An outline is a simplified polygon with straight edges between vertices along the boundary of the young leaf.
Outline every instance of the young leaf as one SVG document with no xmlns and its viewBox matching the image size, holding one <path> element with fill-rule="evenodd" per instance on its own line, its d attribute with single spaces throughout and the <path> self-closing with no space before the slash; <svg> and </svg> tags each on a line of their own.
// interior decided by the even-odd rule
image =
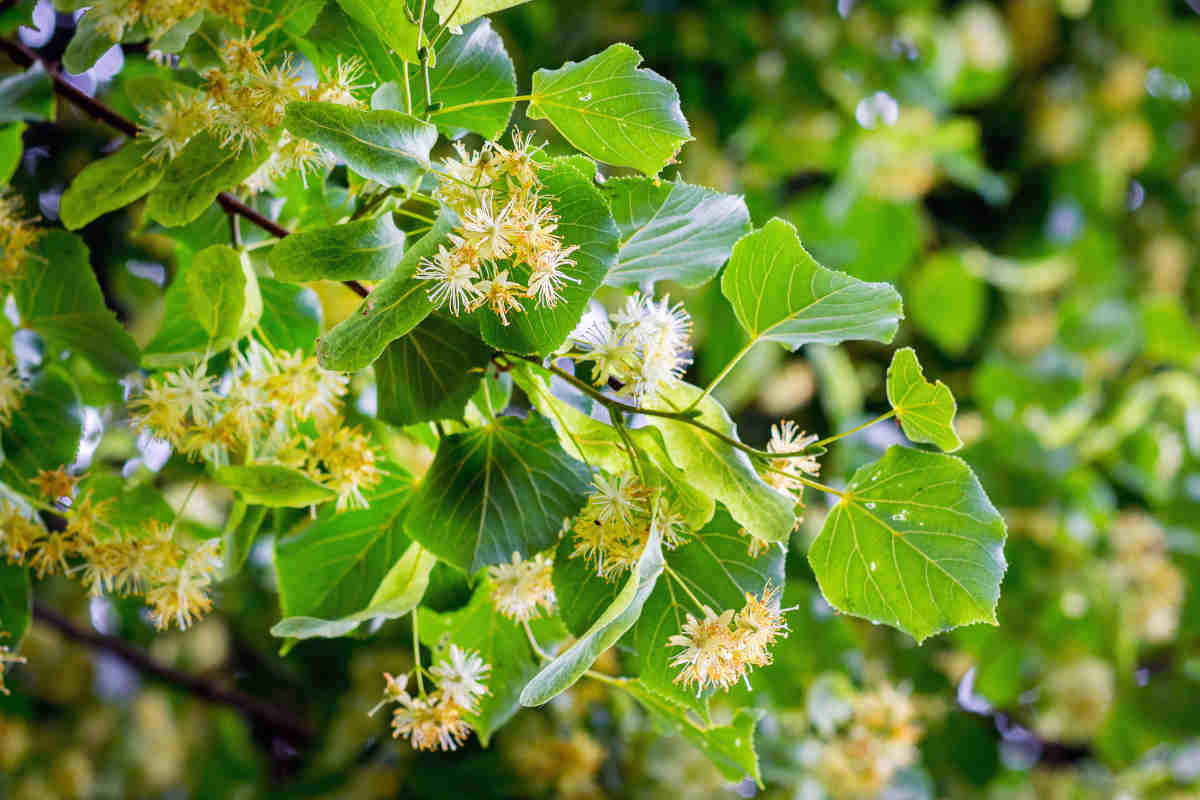
<svg viewBox="0 0 1200 800">
<path fill-rule="evenodd" d="M 343 281 L 348 280 L 379 280 L 385 278 L 400 260 L 405 245 L 405 233 L 397 228 L 389 212 L 373 218 L 357 220 L 308 231 L 294 233 L 278 242 L 269 252 L 267 261 L 277 279 L 297 283 L 319 280 Z"/>
<path fill-rule="evenodd" d="M 63 65 L 68 72 L 77 75 L 85 73 L 110 49 L 118 43 L 108 34 L 100 29 L 97 23 L 101 10 L 90 10 L 79 19 L 72 37 L 63 55 Z"/>
<path fill-rule="evenodd" d="M 336 69 L 339 57 L 345 59 L 354 56 L 361 60 L 365 67 L 365 76 L 370 83 L 379 84 L 403 79 L 402 59 L 389 48 L 374 30 L 354 20 L 336 2 L 327 2 L 313 25 L 302 39 L 295 40 L 297 48 L 320 69 L 328 73 Z"/>
<path fill-rule="evenodd" d="M 466 716 L 482 743 L 487 744 L 493 732 L 510 719 L 520 707 L 519 698 L 522 689 L 538 669 L 539 662 L 521 626 L 497 613 L 491 601 L 492 584 L 483 579 L 477 586 L 468 604 L 457 611 L 439 614 L 422 607 L 418 611 L 420 637 L 423 644 L 442 652 L 451 644 L 478 652 L 485 663 L 491 667 L 486 683 L 489 693 L 479 698 L 476 713 Z M 535 632 L 543 625 L 533 622 Z M 549 644 L 543 635 L 542 642 Z"/>
<path fill-rule="evenodd" d="M 466 404 L 479 388 L 483 369 L 494 351 L 470 331 L 454 321 L 438 315 L 432 315 L 403 337 L 391 343 L 374 365 L 378 390 L 378 418 L 398 426 L 432 420 L 461 418 Z"/>
<path fill-rule="evenodd" d="M 675 281 L 687 286 L 698 286 L 710 280 L 728 259 L 734 244 L 750 227 L 749 213 L 742 197 L 680 182 L 661 182 L 646 178 L 615 178 L 606 182 L 602 188 L 611 206 L 621 239 L 617 262 L 604 281 L 611 286 L 640 285 L 648 282 Z"/>
<path fill-rule="evenodd" d="M 268 510 L 266 506 L 249 506 L 240 498 L 234 502 L 222 533 L 222 579 L 229 579 L 240 573 L 258 536 Z"/>
<path fill-rule="evenodd" d="M 476 18 L 529 2 L 529 0 L 434 0 L 433 6 L 437 13 L 440 21 L 443 25 L 462 26 Z"/>
<path fill-rule="evenodd" d="M 275 561 L 283 620 L 271 629 L 274 636 L 297 638 L 333 638 L 346 635 L 363 621 L 377 617 L 394 618 L 409 613 L 423 596 L 435 558 L 402 533 L 402 518 L 411 495 L 412 479 L 398 467 L 389 468 L 396 476 L 372 496 L 368 508 L 327 515 L 276 542 Z"/>
<path fill-rule="evenodd" d="M 15 122 L 0 126 L 0 184 L 7 186 L 20 163 L 23 150 L 23 142 L 22 135 L 27 126 L 22 122 Z"/>
<path fill-rule="evenodd" d="M 317 340 L 317 352 L 321 363 L 327 370 L 352 371 L 364 368 L 377 359 L 389 343 L 409 332 L 432 312 L 434 306 L 428 298 L 428 283 L 413 277 L 420 259 L 434 255 L 438 245 L 444 242 L 454 223 L 454 214 L 443 208 L 431 230 L 412 245 L 405 253 L 390 275 L 377 285 L 355 313 L 337 325 L 324 338 Z"/>
<path fill-rule="evenodd" d="M 857 470 L 841 500 L 829 514 L 809 553 L 809 560 L 825 598 L 840 611 L 891 625 L 920 640 L 961 625 L 979 622 L 996 623 L 995 609 L 1006 565 L 1002 549 L 1006 533 L 1004 523 L 967 464 L 957 457 L 892 445 L 881 459 Z"/>
<path fill-rule="evenodd" d="M 558 348 L 579 322 L 590 298 L 600 286 L 615 260 L 617 251 L 617 230 L 606 203 L 591 179 L 563 161 L 557 161 L 541 174 L 544 195 L 552 200 L 559 222 L 555 233 L 560 236 L 564 245 L 580 247 L 572 255 L 577 264 L 566 269 L 566 273 L 580 282 L 566 281 L 561 291 L 562 299 L 552 308 L 535 306 L 532 300 L 525 300 L 526 312 L 513 315 L 508 326 L 502 324 L 497 316 L 486 309 L 478 313 L 483 339 L 498 349 L 517 353 L 547 355 Z"/>
<path fill-rule="evenodd" d="M 437 49 L 436 63 L 430 70 L 431 95 L 444 107 L 496 100 L 513 96 L 516 91 L 515 71 L 501 38 L 492 28 L 489 19 L 480 19 L 465 26 L 462 34 L 446 37 Z M 485 138 L 493 138 L 504 132 L 513 111 L 515 102 L 492 102 L 433 115 L 432 120 L 443 134 L 450 138 L 458 138 L 469 132 L 477 133 Z M 408 101 L 401 83 L 393 81 L 382 85 L 372 97 L 372 108 L 406 111 Z M 414 115 L 423 115 L 426 107 L 424 91 L 413 91 L 410 96 Z M 419 67 L 414 65 L 411 81 L 418 81 Z"/>
<path fill-rule="evenodd" d="M 226 245 L 212 245 L 196 254 L 191 263 L 175 279 L 166 293 L 163 326 L 144 350 L 142 357 L 144 365 L 156 367 L 171 367 L 190 364 L 205 356 L 227 348 L 237 339 L 250 333 L 261 318 L 263 305 L 257 279 L 247 260 Z"/>
<path fill-rule="evenodd" d="M 51 229 L 43 232 L 34 249 L 35 256 L 16 284 L 14 293 L 21 326 L 35 331 L 52 347 L 81 354 L 96 367 L 113 375 L 122 376 L 137 367 L 139 349 L 111 311 L 106 308 L 102 292 L 91 267 L 88 249 L 81 238 L 65 231 Z"/>
<path fill-rule="evenodd" d="M 692 138 L 680 106 L 678 92 L 670 82 L 651 70 L 638 68 L 643 58 L 633 47 L 618 43 L 580 62 L 568 62 L 557 70 L 539 69 L 532 78 L 533 93 L 527 112 L 529 119 L 546 119 L 576 148 L 602 162 L 636 168 L 648 176 L 654 176 L 675 157 L 681 146 Z"/>
<path fill-rule="evenodd" d="M 161 178 L 149 195 L 145 211 L 151 219 L 166 227 L 180 226 L 195 221 L 216 199 L 218 194 L 239 184 L 251 175 L 270 156 L 271 141 L 237 148 L 223 145 L 214 133 L 202 132 L 191 139 L 178 156 L 168 163 Z"/>
<path fill-rule="evenodd" d="M 805 343 L 819 342 L 832 344 L 851 339 L 865 339 L 890 343 L 902 317 L 901 298 L 892 286 L 881 283 L 867 283 L 820 266 L 803 247 L 793 225 L 775 217 L 762 228 L 744 236 L 737 242 L 721 281 L 722 292 L 731 304 L 739 321 L 751 337 L 751 344 L 764 340 L 779 342 L 793 351 Z"/>
<path fill-rule="evenodd" d="M 546 665 L 523 689 L 520 696 L 521 704 L 528 707 L 543 705 L 573 685 L 591 666 L 600 655 L 619 640 L 637 621 L 663 570 L 660 533 L 657 528 L 653 528 L 642 554 L 634 565 L 620 592 L 596 622 L 568 648 Z"/>
<path fill-rule="evenodd" d="M 766 541 L 787 541 L 795 525 L 794 500 L 773 489 L 762 480 L 744 452 L 685 422 L 649 415 L 648 422 L 661 431 L 670 458 L 693 486 L 725 505 L 734 519 L 751 534 Z M 702 412 L 699 421 L 729 436 L 737 438 L 736 426 L 724 408 L 709 395 L 696 406 Z M 701 395 L 701 389 L 683 382 L 679 387 L 664 394 L 659 405 L 660 409 L 687 408 Z"/>
<path fill-rule="evenodd" d="M 730 723 L 723 725 L 697 723 L 687 708 L 664 697 L 636 681 L 625 680 L 622 684 L 651 714 L 667 731 L 681 735 L 704 753 L 728 781 L 741 781 L 748 776 L 761 786 L 759 767 L 753 743 L 755 729 L 764 712 L 760 709 L 739 708 Z"/>
<path fill-rule="evenodd" d="M 415 497 L 406 522 L 407 533 L 446 562 L 472 573 L 484 565 L 507 562 L 515 552 L 526 558 L 553 545 L 566 518 L 573 517 L 583 505 L 588 485 L 586 468 L 564 453 L 550 424 L 535 414 L 523 422 L 513 417 L 499 417 L 488 425 L 442 438 L 434 460 Z"/>
<path fill-rule="evenodd" d="M 914 350 L 909 346 L 895 352 L 887 373 L 887 396 L 906 436 L 914 442 L 934 444 L 947 453 L 956 450 L 963 445 L 953 427 L 956 404 L 950 389 L 939 380 L 935 385 L 926 381 Z"/>
<path fill-rule="evenodd" d="M 778 545 L 769 547 L 757 557 L 751 557 L 748 550 L 749 538 L 738 532 L 739 525 L 722 509 L 706 529 L 696 533 L 680 547 L 666 553 L 665 558 L 673 573 L 659 583 L 647 601 L 642 616 L 629 635 L 636 650 L 637 674 L 644 685 L 667 698 L 702 714 L 706 714 L 706 704 L 674 682 L 681 669 L 670 664 L 678 649 L 668 645 L 668 637 L 681 632 L 688 614 L 703 618 L 703 613 L 676 580 L 676 575 L 694 595 L 718 614 L 727 609 L 739 609 L 745 604 L 747 592 L 758 596 L 770 580 L 777 587 L 783 586 L 784 552 Z"/>
<path fill-rule="evenodd" d="M 0 637 L 0 644 L 11 651 L 16 649 L 32 621 L 32 591 L 27 568 L 22 565 L 5 562 L 0 562 L 0 633 L 6 635 Z"/>
<path fill-rule="evenodd" d="M 408 114 L 387 110 L 365 111 L 333 103 L 291 102 L 287 107 L 284 123 L 287 130 L 294 135 L 315 142 L 326 148 L 358 174 L 386 186 L 411 187 L 430 166 L 429 154 L 438 137 L 437 128 Z"/>
<path fill-rule="evenodd" d="M 213 471 L 214 480 L 238 492 L 246 503 L 271 507 L 288 507 L 301 508 L 329 501 L 337 496 L 335 491 L 316 482 L 300 471 L 287 467 L 268 464 L 249 464 L 220 467 Z"/>
<path fill-rule="evenodd" d="M 72 230 L 80 228 L 108 212 L 122 208 L 137 200 L 155 188 L 163 176 L 165 167 L 163 163 L 149 159 L 148 154 L 153 145 L 142 141 L 129 141 L 114 154 L 91 163 L 80 172 L 62 196 L 59 211 L 64 226 Z"/>
</svg>

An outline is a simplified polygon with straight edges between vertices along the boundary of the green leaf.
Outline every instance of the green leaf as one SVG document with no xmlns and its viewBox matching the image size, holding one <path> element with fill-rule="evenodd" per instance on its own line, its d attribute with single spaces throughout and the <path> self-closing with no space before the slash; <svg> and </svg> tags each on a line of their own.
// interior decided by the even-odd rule
<svg viewBox="0 0 1200 800">
<path fill-rule="evenodd" d="M 0 645 L 12 651 L 16 650 L 32 622 L 32 589 L 27 567 L 0 561 Z M 3 671 L 4 664 L 0 663 L 0 671 Z"/>
<path fill-rule="evenodd" d="M 142 353 L 143 364 L 153 367 L 172 367 L 191 364 L 204 357 L 222 351 L 253 330 L 262 316 L 263 303 L 257 279 L 247 260 L 226 245 L 213 245 L 197 253 L 190 264 L 174 279 L 166 294 L 163 326 Z"/>
<path fill-rule="evenodd" d="M 772 488 L 763 481 L 744 452 L 685 422 L 650 415 L 648 422 L 660 431 L 672 461 L 695 487 L 726 506 L 733 518 L 751 534 L 766 541 L 788 541 L 796 522 L 794 500 Z M 698 421 L 736 439 L 736 427 L 726 410 L 710 395 L 696 406 L 701 413 Z M 700 388 L 682 382 L 679 387 L 664 393 L 656 407 L 661 410 L 689 408 L 702 394 Z"/>
<path fill-rule="evenodd" d="M 966 268 L 961 253 L 943 251 L 930 258 L 909 279 L 905 294 L 906 305 L 914 327 L 946 353 L 955 357 L 963 355 L 979 333 L 987 316 L 988 289 L 983 281 Z"/>
<path fill-rule="evenodd" d="M 803 247 L 793 225 L 776 217 L 762 228 L 744 236 L 737 242 L 721 281 L 722 292 L 731 304 L 739 321 L 751 337 L 751 344 L 763 340 L 776 341 L 794 351 L 804 344 L 816 342 L 835 344 L 850 339 L 865 339 L 890 343 L 903 313 L 900 296 L 889 284 L 867 283 L 820 266 Z"/>
<path fill-rule="evenodd" d="M 403 426 L 425 421 L 445 419 L 461 419 L 467 403 L 479 388 L 483 371 L 494 350 L 479 340 L 477 336 L 459 324 L 442 316 L 432 315 L 403 337 L 390 344 L 374 365 L 378 390 L 378 418 L 395 425 Z"/>
<path fill-rule="evenodd" d="M 453 213 L 443 208 L 431 230 L 412 245 L 405 253 L 391 274 L 377 285 L 355 313 L 337 325 L 324 337 L 316 342 L 318 355 L 323 368 L 340 371 L 353 371 L 367 367 L 380 356 L 389 343 L 408 333 L 433 311 L 433 305 L 428 298 L 428 283 L 413 277 L 420 259 L 434 255 L 437 247 L 445 241 L 455 221 Z"/>
<path fill-rule="evenodd" d="M 342 10 L 337 3 L 328 2 L 304 38 L 295 42 L 302 53 L 317 66 L 328 72 L 336 68 L 338 57 L 345 58 L 356 56 L 365 64 L 367 78 L 377 84 L 403 79 L 402 63 L 400 57 L 392 52 L 376 33 L 355 21 Z"/>
<path fill-rule="evenodd" d="M 705 715 L 707 706 L 694 693 L 673 683 L 680 670 L 669 663 L 679 650 L 668 645 L 668 637 L 681 632 L 688 614 L 699 617 L 704 615 L 677 581 L 682 581 L 690 592 L 719 614 L 725 609 L 740 609 L 745 603 L 745 593 L 760 594 L 769 580 L 777 587 L 783 587 L 784 552 L 780 547 L 772 546 L 755 558 L 749 555 L 749 538 L 738 532 L 739 525 L 722 509 L 708 527 L 696 533 L 684 544 L 665 555 L 667 564 L 673 572 L 660 582 L 647 601 L 641 617 L 631 632 L 632 643 L 637 653 L 637 673 L 642 683 L 656 693 Z"/>
<path fill-rule="evenodd" d="M 489 19 L 480 19 L 465 26 L 462 34 L 448 36 L 437 49 L 436 63 L 430 70 L 431 93 L 436 102 L 446 107 L 512 97 L 516 91 L 515 71 L 501 38 L 492 28 Z M 470 131 L 487 138 L 495 138 L 505 131 L 516 101 L 504 103 L 493 102 L 433 115 L 432 120 L 443 134 L 450 138 L 458 138 Z M 372 97 L 372 108 L 405 111 L 408 99 L 400 82 L 391 81 L 380 86 Z M 412 91 L 413 114 L 422 116 L 426 108 L 424 91 Z M 414 86 L 421 80 L 419 66 L 415 64 L 411 80 Z"/>
<path fill-rule="evenodd" d="M 592 181 L 567 163 L 558 161 L 542 173 L 543 195 L 552 198 L 555 211 L 559 218 L 556 233 L 565 245 L 579 247 L 572 255 L 577 264 L 566 273 L 580 282 L 569 281 L 562 288 L 560 301 L 552 308 L 534 306 L 532 301 L 526 301 L 524 313 L 514 314 L 506 327 L 495 314 L 486 309 L 477 312 L 483 339 L 499 350 L 518 353 L 546 355 L 556 350 L 575 328 L 587 307 L 587 302 L 599 287 L 615 261 L 617 250 L 617 229 L 603 197 Z M 528 276 L 528 268 L 523 266 L 514 279 L 524 282 Z"/>
<path fill-rule="evenodd" d="M 522 364 L 509 371 L 535 407 L 554 424 L 561 445 L 567 453 L 578 460 L 614 474 L 624 474 L 634 469 L 622 439 L 612 426 L 593 418 L 555 394 L 544 379 L 535 375 L 534 370 L 550 375 L 539 366 Z M 639 461 L 648 487 L 665 487 L 672 504 L 672 510 L 679 512 L 688 526 L 695 529 L 703 527 L 713 516 L 715 505 L 712 496 L 692 486 L 687 474 L 672 463 L 662 433 L 652 426 L 628 430 L 628 436 L 639 451 Z"/>
<path fill-rule="evenodd" d="M 92 67 L 107 51 L 118 43 L 107 34 L 100 30 L 96 24 L 100 10 L 90 10 L 80 18 L 70 41 L 63 55 L 63 65 L 68 72 L 77 75 L 82 74 Z"/>
<path fill-rule="evenodd" d="M 258 283 L 263 306 L 263 313 L 259 325 L 259 330 L 275 349 L 288 352 L 301 351 L 306 355 L 312 355 L 321 324 L 321 308 L 317 296 L 311 289 L 281 282 L 268 278 L 258 277 Z"/>
<path fill-rule="evenodd" d="M 268 263 L 277 279 L 290 282 L 365 280 L 379 280 L 385 278 L 400 260 L 404 249 L 405 233 L 397 228 L 390 212 L 379 216 L 292 234 L 278 242 L 268 253 Z"/>
<path fill-rule="evenodd" d="M 23 151 L 23 140 L 22 136 L 26 126 L 21 122 L 15 122 L 0 127 L 0 184 L 8 185 L 20 164 Z"/>
<path fill-rule="evenodd" d="M 327 619 L 309 616 L 289 616 L 271 628 L 272 635 L 282 638 L 304 639 L 311 638 L 337 638 L 347 635 L 363 622 L 371 620 L 390 620 L 404 616 L 415 609 L 422 599 L 428 586 L 430 574 L 437 562 L 436 557 L 415 543 L 410 543 L 404 553 L 383 579 L 364 609 L 333 619 Z"/>
<path fill-rule="evenodd" d="M 192 34 L 198 30 L 205 18 L 205 13 L 201 10 L 179 21 L 148 44 L 148 49 L 166 53 L 178 53 L 184 48 Z"/>
<path fill-rule="evenodd" d="M 35 377 L 10 423 L 2 432 L 3 473 L 5 481 L 15 487 L 29 486 L 32 478 L 42 469 L 51 470 L 74 462 L 82 432 L 80 404 L 74 387 L 60 368 L 49 368 Z"/>
<path fill-rule="evenodd" d="M 675 281 L 687 286 L 698 286 L 712 279 L 729 257 L 735 242 L 750 229 L 749 213 L 742 197 L 680 182 L 663 182 L 641 177 L 609 179 L 602 187 L 619 229 L 621 241 L 617 262 L 604 281 L 611 286 L 638 285 L 648 282 Z"/>
<path fill-rule="evenodd" d="M 663 570 L 660 531 L 653 527 L 647 544 L 621 590 L 611 604 L 594 624 L 568 648 L 543 667 L 521 692 L 520 701 L 523 706 L 533 707 L 545 704 L 577 682 L 601 654 L 618 641 L 637 621 Z"/>
<path fill-rule="evenodd" d="M 383 185 L 411 187 L 430 166 L 429 154 L 438 137 L 437 129 L 432 125 L 402 112 L 387 110 L 366 111 L 332 103 L 314 102 L 293 102 L 287 106 L 284 123 L 286 129 L 294 135 L 320 144 L 346 163 L 356 173 Z"/>
<path fill-rule="evenodd" d="M 965 624 L 980 622 L 996 624 L 995 609 L 1006 565 L 1002 548 L 1006 533 L 1004 523 L 968 465 L 957 457 L 892 445 L 881 459 L 857 470 L 840 502 L 833 507 L 809 552 L 809 560 L 825 598 L 839 611 L 885 623 L 911 634 L 919 643 L 929 636 Z"/>
<path fill-rule="evenodd" d="M 14 294 L 22 326 L 36 331 L 47 343 L 60 350 L 69 350 L 81 354 L 96 367 L 114 375 L 121 376 L 137 368 L 139 348 L 105 304 L 103 294 L 90 265 L 88 249 L 81 238 L 65 231 L 51 229 L 43 232 L 35 246 L 35 255 L 17 283 Z"/>
<path fill-rule="evenodd" d="M 231 510 L 222 534 L 222 579 L 229 579 L 240 573 L 257 539 L 268 510 L 266 506 L 248 506 L 242 499 L 236 499 Z"/>
<path fill-rule="evenodd" d="M 418 62 L 418 29 L 415 21 L 408 17 L 407 2 L 391 0 L 383 2 L 376 0 L 336 0 L 344 12 L 384 42 L 399 58 L 411 62 Z"/>
<path fill-rule="evenodd" d="M 0 124 L 24 121 L 38 122 L 54 119 L 55 101 L 52 81 L 39 62 L 24 71 L 0 79 Z"/>
<path fill-rule="evenodd" d="M 727 780 L 740 781 L 747 777 L 762 785 L 753 739 L 757 723 L 764 713 L 761 709 L 739 708 L 730 723 L 723 725 L 698 723 L 687 708 L 664 697 L 635 681 L 622 681 L 622 686 L 635 697 L 666 730 L 682 736 L 703 752 Z"/>
<path fill-rule="evenodd" d="M 692 138 L 680 106 L 678 93 L 671 83 L 651 70 L 637 68 L 643 58 L 633 47 L 618 43 L 580 62 L 568 62 L 557 70 L 537 70 L 532 79 L 532 97 L 527 112 L 529 119 L 546 119 L 577 149 L 602 162 L 637 168 L 649 177 L 655 175 L 675 157 L 683 143 Z"/>
<path fill-rule="evenodd" d="M 284 619 L 271 629 L 274 636 L 297 638 L 334 638 L 346 635 L 364 621 L 378 617 L 392 620 L 411 611 L 423 596 L 435 558 L 403 533 L 402 520 L 412 494 L 412 480 L 399 466 L 394 468 L 386 486 L 371 497 L 369 508 L 325 516 L 277 542 L 275 563 L 279 581 L 281 608 Z"/>
<path fill-rule="evenodd" d="M 895 352 L 887 373 L 887 396 L 906 436 L 914 442 L 934 444 L 944 451 L 951 452 L 961 447 L 962 443 L 953 427 L 956 404 L 955 399 L 949 388 L 940 379 L 935 385 L 926 381 L 914 350 L 909 346 Z"/>
<path fill-rule="evenodd" d="M 437 11 L 440 22 L 445 25 L 462 26 L 476 18 L 529 2 L 529 0 L 460 0 L 434 0 L 433 8 Z"/>
<path fill-rule="evenodd" d="M 1200 368 L 1200 329 L 1190 317 L 1183 303 L 1177 298 L 1169 296 L 1145 298 L 1140 305 L 1141 322 L 1145 346 L 1145 356 L 1153 361 L 1165 362 L 1186 369 Z"/>
<path fill-rule="evenodd" d="M 491 602 L 492 584 L 484 579 L 477 585 L 469 603 L 464 607 L 451 613 L 437 613 L 423 607 L 418 610 L 420 638 L 423 643 L 442 653 L 452 644 L 476 651 L 491 668 L 486 684 L 490 693 L 479 698 L 477 712 L 466 717 L 483 743 L 487 744 L 492 734 L 520 709 L 519 697 L 522 689 L 538 670 L 539 662 L 521 626 L 496 612 Z M 534 622 L 535 633 L 540 625 Z"/>
<path fill-rule="evenodd" d="M 215 133 L 205 131 L 194 136 L 175 159 L 167 165 L 161 179 L 149 195 L 146 210 L 149 217 L 165 227 L 181 226 L 194 221 L 215 201 L 219 193 L 236 186 L 250 176 L 268 157 L 272 151 L 272 140 L 239 149 L 232 146 L 223 146 Z"/>
<path fill-rule="evenodd" d="M 507 562 L 515 551 L 524 559 L 553 545 L 566 520 L 582 509 L 588 487 L 587 470 L 563 451 L 550 424 L 535 414 L 523 422 L 513 417 L 499 417 L 488 425 L 442 438 L 432 465 L 423 479 L 406 522 L 407 533 L 446 562 L 472 573 L 486 565 Z"/>
<path fill-rule="evenodd" d="M 64 226 L 72 230 L 81 228 L 104 214 L 122 208 L 139 199 L 155 188 L 164 175 L 164 164 L 147 157 L 153 144 L 137 140 L 128 142 L 115 153 L 91 163 L 80 172 L 62 196 L 59 211 Z"/>
<path fill-rule="evenodd" d="M 336 498 L 336 492 L 311 479 L 301 471 L 282 466 L 266 464 L 251 464 L 220 467 L 213 471 L 213 478 L 219 483 L 238 492 L 246 503 L 276 508 L 281 507 L 301 508 L 322 503 Z"/>
<path fill-rule="evenodd" d="M 620 583 L 604 580 L 593 566 L 588 565 L 585 559 L 571 557 L 575 545 L 573 536 L 568 531 L 560 541 L 555 553 L 552 578 L 559 614 L 570 633 L 577 637 L 584 635 L 614 602 L 622 587 Z"/>
</svg>

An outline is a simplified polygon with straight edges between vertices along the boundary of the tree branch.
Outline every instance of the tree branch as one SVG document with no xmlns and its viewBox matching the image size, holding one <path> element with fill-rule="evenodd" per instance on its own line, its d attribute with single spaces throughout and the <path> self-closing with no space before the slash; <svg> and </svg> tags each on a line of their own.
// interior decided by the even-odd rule
<svg viewBox="0 0 1200 800">
<path fill-rule="evenodd" d="M 55 92 L 66 99 L 89 116 L 105 123 L 129 137 L 136 137 L 138 133 L 137 125 L 101 102 L 81 91 L 66 80 L 56 66 L 42 58 L 37 52 L 20 42 L 0 38 L 0 48 L 17 65 L 25 67 L 40 64 L 52 80 Z M 289 231 L 245 204 L 228 192 L 221 192 L 216 199 L 227 213 L 243 217 L 277 238 L 287 237 Z M 342 283 L 361 297 L 365 297 L 370 293 L 359 281 L 351 280 Z"/>
<path fill-rule="evenodd" d="M 314 733 L 307 723 L 287 710 L 270 704 L 258 698 L 233 689 L 226 689 L 208 680 L 190 675 L 162 665 L 156 662 L 140 649 L 122 639 L 86 630 L 55 610 L 35 603 L 33 617 L 53 628 L 70 640 L 110 653 L 145 675 L 187 692 L 209 702 L 227 706 L 239 711 L 250 720 L 298 742 L 310 741 Z"/>
</svg>

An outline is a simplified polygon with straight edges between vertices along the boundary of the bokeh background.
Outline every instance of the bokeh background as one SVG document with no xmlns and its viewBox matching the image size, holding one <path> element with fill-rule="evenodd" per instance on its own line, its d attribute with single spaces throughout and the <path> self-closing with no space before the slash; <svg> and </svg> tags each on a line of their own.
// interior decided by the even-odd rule
<svg viewBox="0 0 1200 800">
<path fill-rule="evenodd" d="M 826 510 L 814 499 L 791 550 L 786 591 L 792 634 L 738 700 L 766 711 L 757 735 L 766 786 L 729 785 L 687 742 L 660 733 L 625 699 L 582 684 L 543 710 L 522 712 L 485 750 L 474 741 L 456 754 L 419 755 L 388 738 L 385 720 L 366 716 L 381 690 L 380 673 L 410 666 L 405 623 L 391 623 L 369 638 L 300 644 L 284 658 L 267 630 L 278 618 L 269 541 L 260 543 L 247 570 L 220 588 L 216 613 L 190 631 L 154 636 L 136 603 L 89 599 L 69 581 L 41 583 L 38 602 L 62 610 L 80 630 L 123 636 L 166 666 L 259 696 L 311 721 L 316 736 L 301 742 L 276 735 L 40 623 L 23 647 L 31 665 L 10 670 L 11 697 L 0 697 L 0 795 L 14 798 L 125 797 L 457 797 L 1085 798 L 1200 797 L 1200 331 L 1196 233 L 1200 228 L 1200 2 L 1179 0 L 815 1 L 536 0 L 495 17 L 526 91 L 529 73 L 627 41 L 678 87 L 695 137 L 667 175 L 745 195 L 756 225 L 778 215 L 796 224 L 808 249 L 825 265 L 900 287 L 908 316 L 894 345 L 914 345 L 929 376 L 946 380 L 959 400 L 963 453 L 1010 524 L 999 627 L 967 627 L 918 646 L 905 634 L 835 615 L 820 597 L 803 555 Z M 882 383 L 891 347 L 853 344 L 841 347 L 757 348 L 718 391 L 752 443 L 782 416 L 823 434 L 845 429 L 887 408 Z M 145 222 L 136 208 L 102 217 L 83 231 L 108 301 L 143 344 L 160 324 L 162 292 L 182 258 L 230 234 L 219 208 L 171 237 Z M 60 102 L 54 121 L 27 122 L 14 188 L 52 225 L 60 192 L 83 166 L 114 147 L 113 133 Z M 737 324 L 715 285 L 680 293 L 696 321 L 694 382 L 707 382 L 741 345 Z M 97 397 L 87 433 L 98 464 L 143 459 L 176 502 L 193 477 L 142 452 Z M 75 82 L 132 117 L 122 80 L 158 68 L 142 47 L 125 45 Z M 852 438 L 824 463 L 823 478 L 836 484 L 900 436 L 889 423 Z M 52 58 L 69 40 L 75 17 L 40 0 L 32 28 L 13 33 Z M 357 298 L 333 285 L 313 287 L 313 306 L 326 326 L 352 310 Z M 203 490 L 188 507 L 194 524 L 220 527 L 228 498 Z M 443 609 L 462 603 L 462 586 L 447 578 L 434 589 Z M 370 418 L 370 375 L 356 378 L 361 415 Z M 261 209 L 286 217 L 288 209 L 259 198 Z"/>
</svg>

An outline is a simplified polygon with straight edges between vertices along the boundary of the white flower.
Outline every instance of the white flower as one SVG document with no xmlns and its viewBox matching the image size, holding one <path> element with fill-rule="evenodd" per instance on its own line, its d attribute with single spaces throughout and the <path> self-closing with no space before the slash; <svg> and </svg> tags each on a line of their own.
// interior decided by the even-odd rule
<svg viewBox="0 0 1200 800">
<path fill-rule="evenodd" d="M 421 259 L 419 268 L 415 274 L 416 279 L 435 281 L 435 285 L 428 293 L 429 300 L 440 307 L 448 301 L 452 313 L 457 316 L 482 296 L 481 288 L 475 282 L 479 276 L 474 264 L 468 259 L 462 257 L 461 249 L 447 250 L 444 245 L 439 245 L 438 251 L 432 259 L 426 258 Z"/>
<path fill-rule="evenodd" d="M 522 561 L 518 552 L 513 552 L 510 563 L 488 566 L 488 573 L 494 584 L 491 597 L 494 606 L 502 615 L 520 622 L 525 622 L 537 616 L 542 608 L 552 612 L 556 601 L 551 577 L 552 561 L 543 554 L 536 554 L 532 559 Z"/>
<path fill-rule="evenodd" d="M 442 661 L 432 667 L 430 671 L 438 680 L 438 685 L 442 695 L 464 709 L 474 709 L 476 698 L 490 692 L 481 680 L 486 680 L 491 667 L 483 661 L 479 654 L 469 650 L 462 650 L 456 645 L 451 645 L 449 653 L 450 662 Z"/>
</svg>

